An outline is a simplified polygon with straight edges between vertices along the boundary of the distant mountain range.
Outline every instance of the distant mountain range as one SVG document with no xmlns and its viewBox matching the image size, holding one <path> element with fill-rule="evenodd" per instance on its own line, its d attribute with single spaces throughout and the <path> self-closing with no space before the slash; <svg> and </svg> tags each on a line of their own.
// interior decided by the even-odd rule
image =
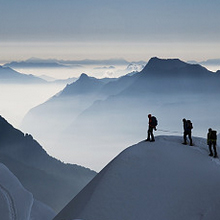
<svg viewBox="0 0 220 220">
<path fill-rule="evenodd" d="M 63 132 L 65 128 L 69 126 L 76 117 L 83 111 L 91 105 L 97 100 L 102 100 L 106 98 L 109 94 L 113 94 L 120 89 L 115 87 L 115 91 L 109 90 L 106 86 L 106 91 L 102 92 L 104 85 L 112 83 L 119 79 L 111 78 L 98 79 L 91 77 L 83 73 L 76 82 L 67 85 L 65 88 L 42 105 L 38 106 L 30 111 L 23 121 L 22 126 L 24 130 L 29 129 L 30 123 L 35 122 L 37 116 L 40 121 L 45 121 L 43 122 L 44 126 L 40 129 L 44 130 L 43 135 L 47 133 L 50 137 L 50 132 L 47 132 L 50 127 L 52 126 L 55 133 L 59 136 Z M 38 130 L 34 125 L 30 131 L 34 132 Z M 41 134 L 37 137 L 41 138 Z M 48 121 L 45 125 L 44 123 L 44 122 Z"/>
<path fill-rule="evenodd" d="M 76 82 L 67 85 L 63 90 L 43 104 L 31 110 L 23 120 L 22 126 L 25 130 L 31 128 L 28 126 L 38 118 L 40 122 L 41 121 L 48 122 L 41 129 L 47 131 L 52 124 L 54 132 L 59 133 L 64 131 L 64 128 L 68 127 L 76 117 L 93 104 L 96 100 L 103 100 L 112 95 L 118 94 L 120 92 L 129 85 L 131 84 L 130 76 L 126 75 L 118 79 L 116 78 L 108 78 L 98 79 L 91 77 L 83 73 Z M 35 133 L 35 126 L 30 130 Z"/>
<path fill-rule="evenodd" d="M 14 61 L 9 63 L 4 64 L 4 67 L 17 68 L 66 68 L 67 66 L 60 63 L 58 62 L 60 61 L 52 60 L 35 59 L 32 58 L 25 61 L 22 61 L 18 62 Z"/>
<path fill-rule="evenodd" d="M 47 82 L 61 84 L 70 84 L 76 81 L 78 78 L 74 77 L 73 77 L 66 79 L 56 79 L 52 77 L 50 77 L 46 75 L 42 75 L 38 77 L 40 78 L 47 81 Z"/>
<path fill-rule="evenodd" d="M 8 167 L 18 178 L 25 188 L 31 192 L 37 200 L 41 201 L 51 207 L 57 212 L 73 197 L 96 175 L 96 173 L 87 168 L 82 167 L 77 165 L 65 164 L 58 160 L 48 155 L 42 147 L 31 135 L 22 133 L 7 122 L 4 118 L 0 116 L 0 161 Z"/>
<path fill-rule="evenodd" d="M 220 68 L 220 59 L 210 59 L 203 61 L 199 62 L 195 61 L 189 61 L 187 62 L 194 64 L 192 63 L 196 64 L 194 63 L 198 64 L 210 66 L 210 65 L 219 66 Z"/>
<path fill-rule="evenodd" d="M 19 68 L 65 68 L 72 67 L 70 68 L 76 67 L 80 67 L 84 65 L 107 65 L 111 66 L 116 65 L 128 65 L 131 63 L 123 59 L 117 59 L 97 60 L 93 60 L 89 59 L 81 60 L 67 60 L 47 59 L 31 58 L 29 59 L 24 61 L 16 62 L 15 61 L 8 63 L 4 64 L 4 67 Z M 139 62 L 131 62 L 135 64 L 142 65 L 146 63 L 147 62 L 141 61 L 137 61 Z"/>
<path fill-rule="evenodd" d="M 69 145 L 74 146 L 78 149 L 77 145 L 84 146 L 100 146 L 100 152 L 104 151 L 105 147 L 110 148 L 112 141 L 120 138 L 120 145 L 129 144 L 136 140 L 140 139 L 147 126 L 146 115 L 150 112 L 154 112 L 158 117 L 163 118 L 163 124 L 171 125 L 169 121 L 172 114 L 172 121 L 179 120 L 177 112 L 181 118 L 183 114 L 192 114 L 192 111 L 201 112 L 199 120 L 205 117 L 204 113 L 209 111 L 209 105 L 218 110 L 218 102 L 214 101 L 219 99 L 220 89 L 219 85 L 220 79 L 219 73 L 210 71 L 198 64 L 190 64 L 177 59 L 160 59 L 155 57 L 150 59 L 142 71 L 134 73 L 133 75 L 126 75 L 106 83 L 100 79 L 95 79 L 84 74 L 75 82 L 65 87 L 65 89 L 48 101 L 32 109 L 25 117 L 23 121 L 22 127 L 45 140 L 44 133 L 52 128 L 57 135 L 58 140 L 60 134 L 64 134 L 62 139 L 69 140 Z M 40 121 L 43 125 L 40 129 L 36 126 Z M 165 112 L 169 112 L 169 116 L 164 116 Z M 199 109 L 193 103 L 198 103 Z M 216 121 L 213 117 L 212 122 Z M 59 140 L 55 142 L 58 144 Z"/>
<path fill-rule="evenodd" d="M 40 76 L 38 77 L 31 74 L 24 74 L 19 72 L 15 70 L 10 67 L 0 66 L 0 84 L 44 84 L 48 83 L 59 84 L 69 84 L 74 82 L 78 79 L 75 77 L 70 78 L 66 79 L 56 79 L 46 76 Z M 15 68 L 17 67 L 12 67 Z"/>
<path fill-rule="evenodd" d="M 149 92 L 154 90 L 155 93 L 175 93 L 173 92 L 181 93 L 186 92 L 184 93 L 195 92 L 204 93 L 218 90 L 218 80 L 220 79 L 220 75 L 208 70 L 202 66 L 198 64 L 189 64 L 182 61 L 178 59 L 159 59 L 155 57 L 151 59 L 142 71 L 138 74 L 138 78 L 131 86 L 127 87 L 123 93 L 130 93 L 138 95 L 145 95 Z M 209 86 L 204 86 L 209 80 Z"/>
<path fill-rule="evenodd" d="M 81 112 L 96 100 L 103 100 L 114 95 L 120 96 L 124 94 L 131 94 L 139 96 L 145 95 L 153 89 L 161 93 L 173 90 L 179 92 L 183 91 L 188 92 L 196 90 L 202 90 L 204 92 L 207 90 L 216 90 L 215 79 L 220 77 L 220 75 L 212 72 L 197 64 L 189 64 L 179 60 L 180 59 L 168 59 L 168 60 L 156 58 L 152 58 L 141 72 L 137 72 L 118 78 L 112 78 L 98 79 L 82 74 L 77 81 L 68 85 L 58 94 L 45 103 L 31 110 L 29 114 L 34 115 L 38 111 L 45 114 L 49 109 L 53 109 L 56 111 L 55 105 L 66 109 L 68 108 L 63 101 L 61 106 L 58 101 L 69 98 L 66 104 L 69 102 L 73 103 L 80 102 L 82 107 L 79 112 Z M 210 80 L 213 85 L 208 87 L 202 87 L 200 86 L 206 82 L 207 78 Z M 77 105 L 72 105 L 72 109 L 68 109 L 72 112 L 72 116 L 74 119 L 74 109 L 78 109 Z M 152 81 L 156 80 L 159 85 L 159 89 L 153 88 L 155 85 Z M 57 117 L 62 116 L 62 111 L 60 108 L 57 112 Z M 182 84 L 182 79 L 184 82 L 187 78 L 188 84 L 186 89 L 184 84 Z M 84 108 L 82 103 L 89 103 Z M 195 77 L 196 81 L 193 80 Z M 54 107 L 51 105 L 54 104 Z"/>
<path fill-rule="evenodd" d="M 34 76 L 30 74 L 30 75 L 20 73 L 14 70 L 9 67 L 0 66 L 0 83 L 16 83 L 14 84 L 21 83 L 25 83 L 23 84 L 31 83 L 38 84 L 42 83 L 46 83 L 48 82 L 38 77 Z"/>
<path fill-rule="evenodd" d="M 121 59 L 96 60 L 88 60 L 90 59 L 82 60 L 75 60 L 77 61 L 72 60 L 68 61 L 69 60 L 44 59 L 34 58 L 30 58 L 30 59 L 23 61 L 18 62 L 16 61 L 4 64 L 3 66 L 0 66 L 0 83 L 47 83 L 45 82 L 64 84 L 69 84 L 74 82 L 78 79 L 76 77 L 72 77 L 67 79 L 54 79 L 45 75 L 42 75 L 38 77 L 30 74 L 25 74 L 19 73 L 20 69 L 37 69 L 35 68 L 43 69 L 52 68 L 56 69 L 63 68 L 81 68 L 85 65 L 90 65 L 97 66 L 99 67 L 94 67 L 94 71 L 95 70 L 99 69 L 100 71 L 108 69 L 115 69 L 115 65 L 127 65 L 127 68 L 121 72 L 125 73 L 129 72 L 131 75 L 138 71 L 142 69 L 147 62 L 142 61 L 134 62 L 129 62 L 125 60 Z M 109 67 L 104 66 L 109 64 Z"/>
</svg>

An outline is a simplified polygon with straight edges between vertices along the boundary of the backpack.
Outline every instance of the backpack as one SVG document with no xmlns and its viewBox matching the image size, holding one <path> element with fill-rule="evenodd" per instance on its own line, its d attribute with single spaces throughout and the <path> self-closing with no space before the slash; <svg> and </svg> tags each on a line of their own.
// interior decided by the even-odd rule
<svg viewBox="0 0 220 220">
<path fill-rule="evenodd" d="M 192 122 L 189 120 L 187 120 L 186 123 L 186 128 L 191 130 L 192 128 L 193 130 Z"/>
<path fill-rule="evenodd" d="M 151 125 L 155 127 L 158 125 L 158 122 L 155 116 L 152 116 L 151 119 Z"/>
<path fill-rule="evenodd" d="M 213 130 L 212 130 L 210 135 L 210 139 L 215 140 L 217 139 L 217 132 Z"/>
</svg>

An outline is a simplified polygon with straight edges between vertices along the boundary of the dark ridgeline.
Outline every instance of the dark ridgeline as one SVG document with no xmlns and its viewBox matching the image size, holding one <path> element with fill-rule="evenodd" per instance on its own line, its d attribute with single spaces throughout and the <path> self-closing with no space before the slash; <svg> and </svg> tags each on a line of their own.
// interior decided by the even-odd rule
<svg viewBox="0 0 220 220">
<path fill-rule="evenodd" d="M 100 80 L 93 77 L 90 77 L 84 73 L 83 73 L 77 81 L 71 84 L 66 86 L 64 90 L 61 92 L 59 96 L 61 97 L 64 96 L 70 96 L 74 94 L 75 95 L 90 94 L 97 93 L 105 83 Z"/>
<path fill-rule="evenodd" d="M 0 116 L 0 161 L 8 167 L 18 178 L 25 188 L 31 192 L 36 199 L 50 206 L 57 212 L 89 182 L 96 174 L 94 171 L 77 165 L 65 164 L 58 160 L 48 155 L 46 151 L 42 147 L 31 135 L 22 133 L 7 122 L 4 118 Z"/>
<path fill-rule="evenodd" d="M 168 93 L 166 94 L 181 93 L 197 93 L 216 92 L 216 89 L 219 89 L 219 84 L 218 80 L 220 79 L 220 75 L 214 73 L 210 71 L 198 64 L 189 64 L 178 59 L 160 59 L 155 57 L 150 59 L 148 63 L 145 67 L 138 75 L 137 79 L 131 86 L 126 88 L 123 92 L 126 95 L 138 96 L 139 95 L 145 95 L 149 93 L 161 94 Z M 207 79 L 209 82 L 209 86 L 207 86 Z"/>
</svg>

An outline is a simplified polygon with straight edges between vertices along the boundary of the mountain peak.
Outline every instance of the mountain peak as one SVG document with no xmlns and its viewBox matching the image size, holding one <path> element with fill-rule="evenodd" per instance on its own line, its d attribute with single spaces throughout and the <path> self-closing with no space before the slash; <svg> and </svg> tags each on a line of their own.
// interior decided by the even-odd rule
<svg viewBox="0 0 220 220">
<path fill-rule="evenodd" d="M 82 73 L 78 80 L 75 82 L 71 83 L 71 84 L 66 86 L 62 92 L 61 95 L 66 95 L 81 94 L 85 94 L 85 93 L 89 94 L 97 92 L 104 84 L 101 80 L 97 79 L 98 78 L 91 77 L 84 73 Z"/>
<path fill-rule="evenodd" d="M 187 64 L 188 66 L 188 64 L 176 58 L 177 59 L 162 59 L 155 57 L 154 57 L 150 59 L 148 63 L 144 69 L 150 70 L 152 71 L 169 70 L 177 68 L 182 68 L 186 66 Z"/>
<path fill-rule="evenodd" d="M 152 57 L 149 61 L 145 67 L 141 72 L 143 76 L 147 76 L 145 75 L 156 77 L 190 77 L 190 78 L 194 77 L 198 78 L 199 77 L 206 77 L 210 75 L 211 71 L 209 71 L 205 68 L 198 64 L 190 64 L 180 60 L 181 59 L 161 59 L 156 57 Z"/>
<path fill-rule="evenodd" d="M 89 76 L 87 74 L 83 73 L 82 73 L 79 78 L 79 80 L 84 80 L 89 79 Z"/>
</svg>

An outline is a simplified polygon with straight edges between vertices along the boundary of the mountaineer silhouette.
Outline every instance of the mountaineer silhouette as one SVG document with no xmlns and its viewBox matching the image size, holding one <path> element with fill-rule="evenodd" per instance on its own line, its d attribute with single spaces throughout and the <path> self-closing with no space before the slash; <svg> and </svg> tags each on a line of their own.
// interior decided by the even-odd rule
<svg viewBox="0 0 220 220">
<path fill-rule="evenodd" d="M 217 133 L 216 131 L 211 129 L 211 128 L 208 129 L 207 138 L 207 145 L 209 146 L 209 150 L 210 152 L 209 156 L 213 156 L 213 153 L 212 148 L 213 146 L 214 154 L 214 158 L 218 157 L 217 156 L 216 144 L 217 140 Z"/>
<path fill-rule="evenodd" d="M 182 120 L 183 122 L 184 133 L 183 137 L 184 141 L 183 144 L 186 145 L 187 145 L 187 135 L 190 141 L 190 146 L 193 146 L 192 139 L 192 132 L 191 130 L 193 129 L 192 122 L 190 120 L 186 120 L 185 118 Z"/>
<path fill-rule="evenodd" d="M 156 127 L 158 124 L 156 117 L 151 115 L 152 114 L 148 114 L 148 120 L 149 118 L 148 127 L 148 135 L 146 141 L 149 141 L 154 142 L 155 140 L 153 132 L 154 129 L 156 131 L 157 130 Z"/>
</svg>

